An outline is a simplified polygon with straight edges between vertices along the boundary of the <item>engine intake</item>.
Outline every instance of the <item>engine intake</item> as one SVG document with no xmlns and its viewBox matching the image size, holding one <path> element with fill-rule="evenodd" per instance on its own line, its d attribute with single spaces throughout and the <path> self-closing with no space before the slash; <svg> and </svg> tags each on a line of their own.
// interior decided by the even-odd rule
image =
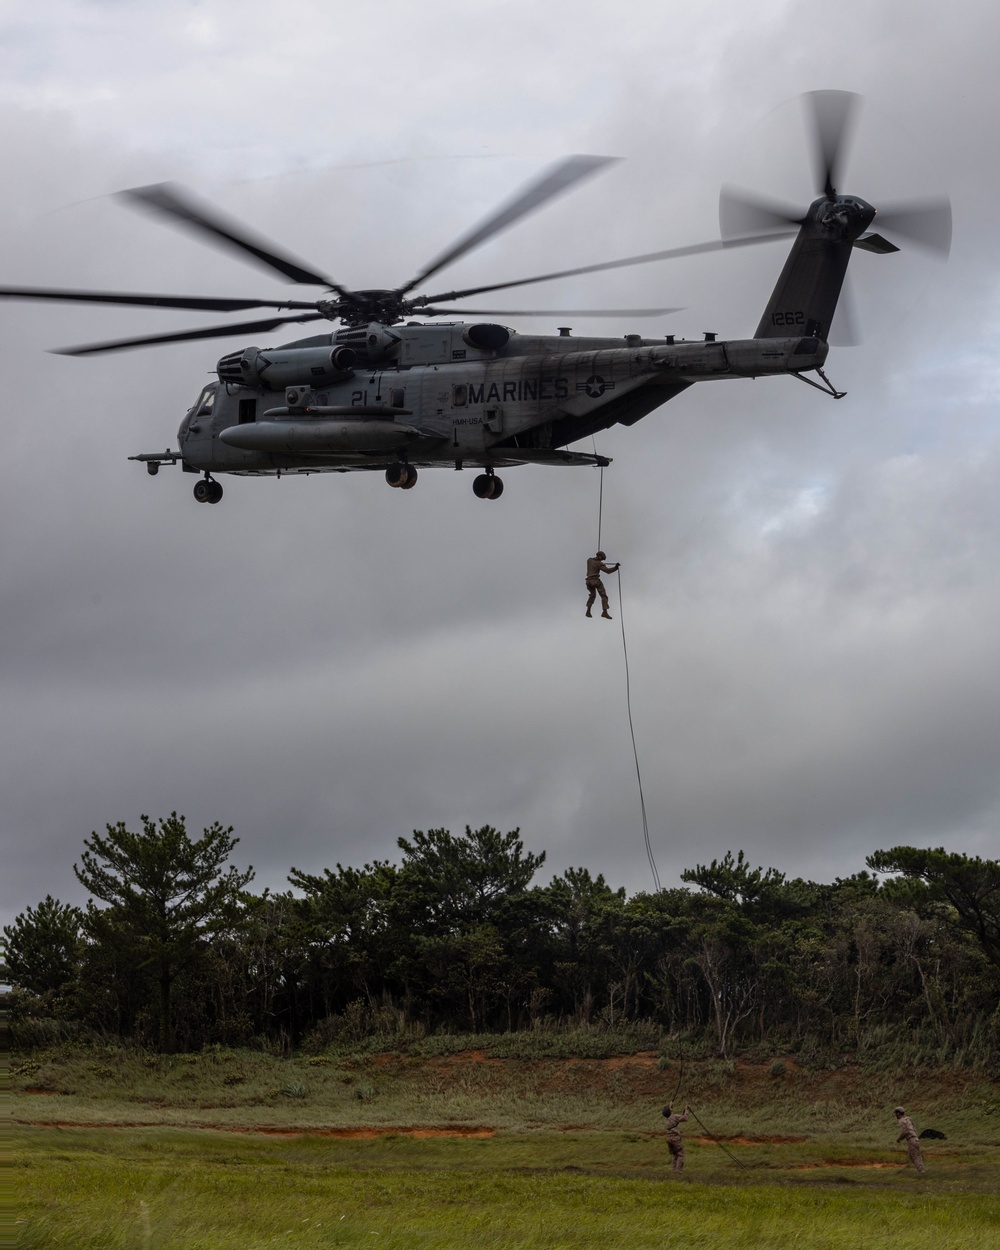
<svg viewBox="0 0 1000 1250">
<path fill-rule="evenodd" d="M 510 331 L 504 326 L 488 323 L 481 323 L 468 326 L 463 332 L 462 337 L 465 342 L 472 346 L 481 350 L 498 351 L 505 347 L 510 338 Z"/>
<path fill-rule="evenodd" d="M 241 352 L 225 356 L 218 361 L 217 370 L 220 381 L 257 389 L 281 390 L 290 385 L 301 384 L 312 386 L 325 385 L 352 377 L 358 354 L 350 346 L 339 344 L 333 347 L 261 349 L 250 347 Z"/>
</svg>

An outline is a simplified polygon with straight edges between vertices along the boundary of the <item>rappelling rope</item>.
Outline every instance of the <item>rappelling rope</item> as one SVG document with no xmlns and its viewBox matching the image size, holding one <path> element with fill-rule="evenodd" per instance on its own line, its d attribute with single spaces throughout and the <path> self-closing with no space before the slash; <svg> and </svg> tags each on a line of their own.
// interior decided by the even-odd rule
<svg viewBox="0 0 1000 1250">
<path fill-rule="evenodd" d="M 604 465 L 600 466 L 599 503 L 597 550 L 601 550 L 602 517 L 603 511 L 603 483 Z"/>
<path fill-rule="evenodd" d="M 727 1155 L 731 1159 L 746 1172 L 750 1173 L 751 1169 L 747 1167 L 744 1163 L 725 1146 L 723 1142 L 712 1133 L 705 1125 L 694 1110 L 689 1106 L 690 1113 L 712 1141 L 722 1149 Z"/>
<path fill-rule="evenodd" d="M 629 667 L 622 601 L 621 576 L 619 567 L 618 575 L 619 617 L 621 628 L 626 681 L 626 697 L 629 726 L 634 758 L 639 796 L 645 848 L 654 883 L 655 892 L 659 893 L 662 888 L 654 858 L 649 833 L 648 822 L 635 737 L 631 706 Z M 603 512 L 603 485 L 604 465 L 600 465 L 597 551 L 602 551 L 601 543 Z M 595 458 L 597 457 L 596 439 L 592 435 L 592 441 Z"/>
<path fill-rule="evenodd" d="M 630 733 L 633 751 L 639 796 L 645 848 L 654 883 L 655 892 L 659 893 L 662 888 L 654 858 L 650 837 L 633 722 L 630 693 L 630 678 L 626 635 L 624 623 L 622 590 L 620 568 L 617 570 L 618 578 L 619 614 L 622 639 L 626 681 L 626 698 Z"/>
<path fill-rule="evenodd" d="M 599 465 L 599 497 L 597 545 L 596 550 L 601 550 L 602 519 L 603 511 L 603 484 L 604 464 Z M 594 455 L 596 460 L 598 456 L 596 445 L 596 439 L 592 434 L 592 443 Z"/>
</svg>

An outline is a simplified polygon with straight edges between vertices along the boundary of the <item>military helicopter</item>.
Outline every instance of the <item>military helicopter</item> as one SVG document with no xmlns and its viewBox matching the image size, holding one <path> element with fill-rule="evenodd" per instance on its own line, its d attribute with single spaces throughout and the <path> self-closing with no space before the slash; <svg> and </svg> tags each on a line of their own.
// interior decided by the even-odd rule
<svg viewBox="0 0 1000 1250">
<path fill-rule="evenodd" d="M 719 240 L 444 293 L 413 295 L 420 284 L 546 202 L 609 165 L 612 158 L 579 156 L 564 159 L 397 289 L 350 290 L 167 183 L 120 192 L 123 199 L 249 258 L 296 284 L 326 288 L 320 299 L 275 301 L 15 287 L 0 288 L 0 297 L 230 312 L 258 307 L 292 314 L 62 349 L 62 354 L 79 356 L 190 340 L 264 334 L 290 322 L 336 321 L 340 328 L 273 347 L 250 346 L 224 355 L 179 427 L 177 449 L 134 455 L 153 476 L 167 463 L 199 476 L 193 495 L 198 502 L 219 503 L 224 491 L 216 475 L 264 476 L 379 469 L 394 488 L 412 490 L 421 467 L 477 468 L 472 485 L 476 497 L 497 500 L 505 489 L 497 469 L 522 464 L 607 465 L 607 458 L 567 448 L 615 423 L 630 426 L 699 381 L 789 375 L 840 399 L 824 372 L 830 331 L 853 248 L 884 254 L 900 250 L 882 234 L 869 231 L 877 210 L 864 200 L 836 189 L 858 98 L 849 92 L 819 91 L 803 96 L 811 129 L 818 196 L 805 212 L 727 188 L 721 193 Z M 790 252 L 752 338 L 720 341 L 711 332 L 698 339 L 573 336 L 566 326 L 555 336 L 521 334 L 501 323 L 471 318 L 541 314 L 441 307 L 473 296 L 606 270 L 765 242 L 793 236 Z M 952 220 L 947 199 L 882 208 L 879 228 L 928 249 L 948 252 Z M 652 316 L 679 309 L 583 310 L 550 311 L 550 316 Z"/>
</svg>

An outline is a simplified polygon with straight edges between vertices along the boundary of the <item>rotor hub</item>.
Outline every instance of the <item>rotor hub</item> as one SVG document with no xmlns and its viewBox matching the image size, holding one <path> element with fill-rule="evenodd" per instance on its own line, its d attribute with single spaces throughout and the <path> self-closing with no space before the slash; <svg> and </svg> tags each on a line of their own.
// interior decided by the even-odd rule
<svg viewBox="0 0 1000 1250">
<path fill-rule="evenodd" d="M 827 236 L 838 241 L 852 242 L 868 229 L 876 214 L 874 207 L 858 197 L 852 196 L 835 195 L 829 198 L 825 197 L 814 202 L 807 215 L 807 219 L 819 225 Z"/>
<path fill-rule="evenodd" d="M 349 300 L 339 301 L 336 305 L 336 314 L 347 326 L 355 326 L 375 322 L 383 324 L 392 324 L 399 321 L 409 310 L 409 303 L 399 296 L 397 291 L 389 289 L 352 290 Z"/>
</svg>

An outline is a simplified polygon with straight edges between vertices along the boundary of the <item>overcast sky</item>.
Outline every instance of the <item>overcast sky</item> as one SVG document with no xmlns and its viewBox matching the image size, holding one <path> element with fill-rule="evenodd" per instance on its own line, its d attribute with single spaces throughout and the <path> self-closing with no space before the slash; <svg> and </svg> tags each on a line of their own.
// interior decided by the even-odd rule
<svg viewBox="0 0 1000 1250">
<path fill-rule="evenodd" d="M 47 0 L 0 1 L 1 283 L 279 298 L 290 291 L 272 276 L 107 198 L 117 189 L 175 178 L 349 286 L 398 285 L 552 160 L 579 151 L 627 158 L 449 269 L 456 286 L 514 277 L 718 237 L 719 185 L 728 181 L 804 206 L 815 194 L 798 94 L 831 87 L 866 97 L 842 188 L 874 202 L 950 193 L 956 233 L 947 265 L 912 249 L 851 262 L 863 346 L 832 350 L 827 372 L 848 397 L 837 402 L 788 379 L 700 384 L 638 424 L 598 436 L 598 450 L 614 459 L 604 479 L 603 546 L 621 565 L 635 728 L 656 863 L 666 886 L 685 868 L 742 848 L 753 862 L 824 880 L 859 870 L 870 851 L 905 841 L 994 856 L 1000 852 L 1000 363 L 1000 246 L 997 227 L 1000 10 L 992 0 L 842 0 L 835 10 L 799 0 L 636 0 L 625 6 L 593 0 L 376 0 L 364 6 L 320 0 Z M 583 864 L 632 890 L 650 888 L 627 719 L 620 621 L 584 620 L 583 562 L 597 542 L 598 473 L 539 467 L 509 470 L 501 502 L 475 500 L 469 473 L 425 472 L 414 492 L 389 491 L 378 474 L 227 481 L 221 506 L 197 506 L 178 468 L 151 478 L 126 456 L 176 445 L 176 426 L 221 355 L 247 344 L 240 337 L 78 360 L 48 354 L 46 348 L 209 323 L 211 314 L 19 304 L 1 301 L 5 469 L 0 499 L 0 758 L 3 919 L 46 895 L 83 902 L 72 868 L 91 829 L 180 810 L 196 832 L 216 819 L 234 826 L 260 885 L 283 888 L 287 871 L 391 857 L 413 828 L 494 824 L 549 852 L 545 873 Z M 500 307 L 684 306 L 666 320 L 592 322 L 598 333 L 751 335 L 785 257 L 783 243 L 507 292 Z M 515 319 L 528 332 L 554 332 L 554 319 Z"/>
</svg>

